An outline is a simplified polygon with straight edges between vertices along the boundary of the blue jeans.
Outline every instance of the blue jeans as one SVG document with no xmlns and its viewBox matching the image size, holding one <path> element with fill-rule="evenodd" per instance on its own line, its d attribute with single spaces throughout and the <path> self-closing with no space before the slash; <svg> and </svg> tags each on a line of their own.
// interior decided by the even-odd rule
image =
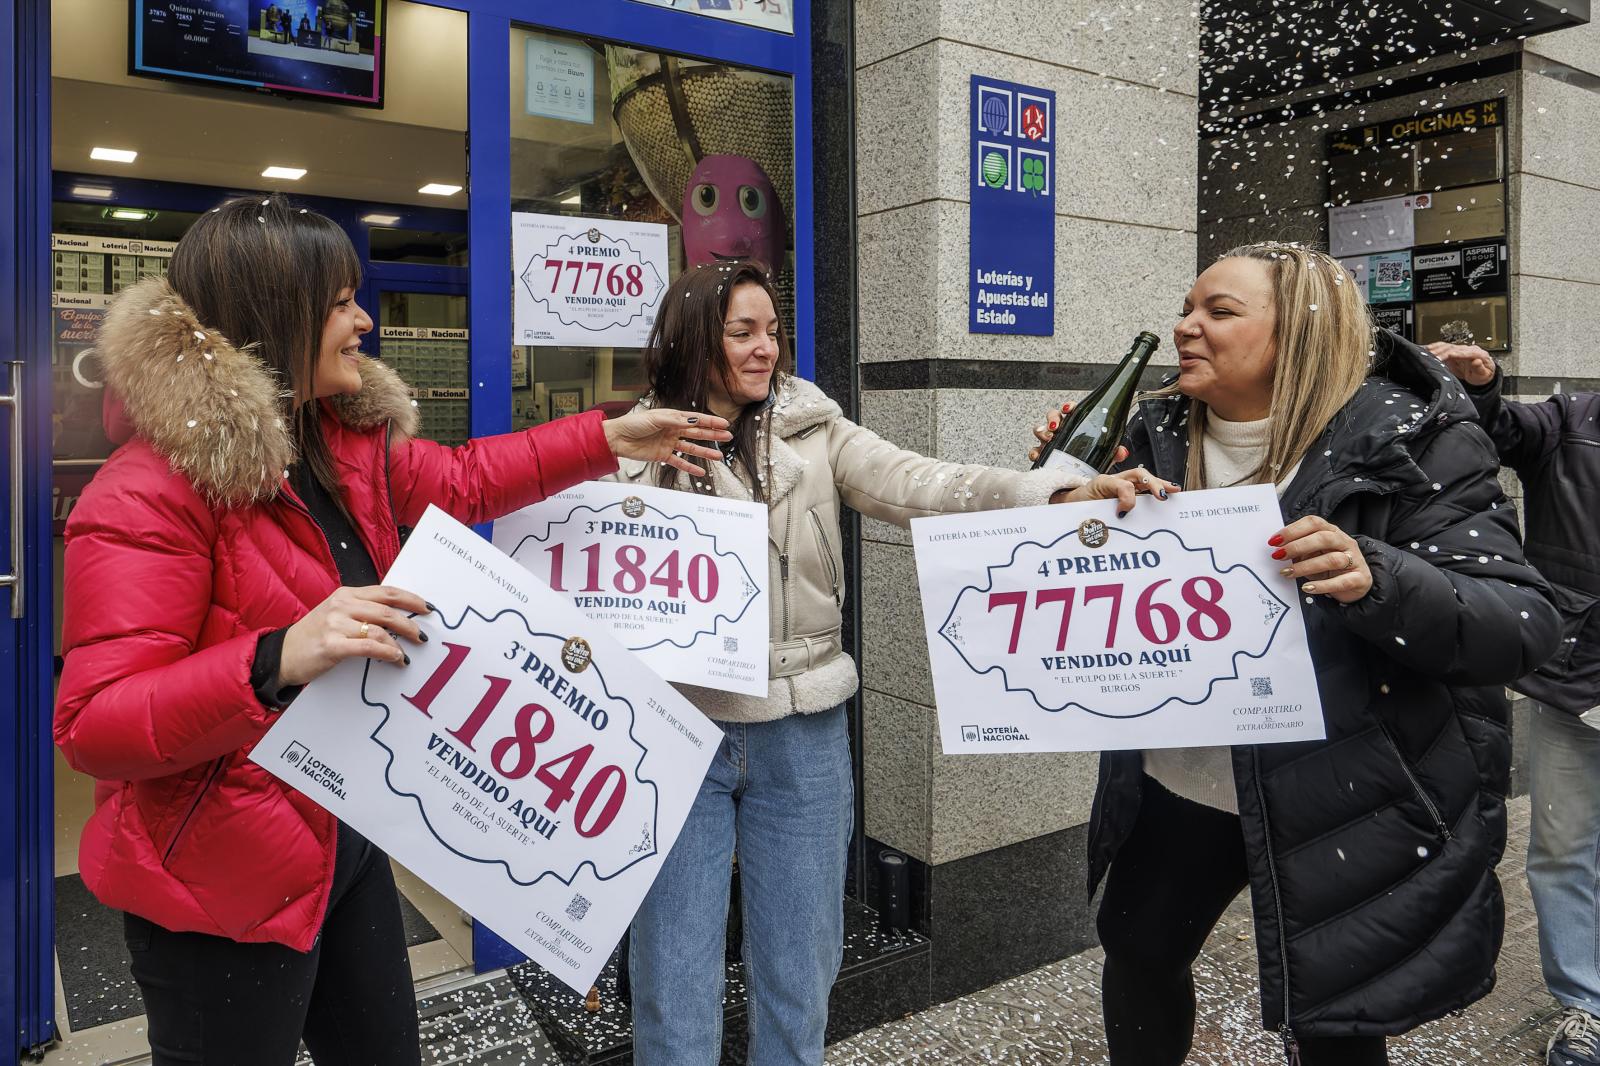
<svg viewBox="0 0 1600 1066">
<path fill-rule="evenodd" d="M 1600 731 L 1574 715 L 1533 702 L 1530 754 L 1532 815 L 1527 874 L 1538 921 L 1543 974 L 1549 992 L 1564 1005 L 1600 1015 Z"/>
<path fill-rule="evenodd" d="M 753 1066 L 817 1066 L 822 1062 L 828 998 L 842 958 L 844 874 L 853 818 L 852 771 L 843 707 L 756 724 L 719 723 L 725 735 L 682 831 L 632 924 L 630 957 L 636 1066 L 716 1066 L 721 1054 L 726 930 L 732 854 L 737 850 L 741 880 L 744 967 L 748 990 L 749 1063 Z"/>
</svg>

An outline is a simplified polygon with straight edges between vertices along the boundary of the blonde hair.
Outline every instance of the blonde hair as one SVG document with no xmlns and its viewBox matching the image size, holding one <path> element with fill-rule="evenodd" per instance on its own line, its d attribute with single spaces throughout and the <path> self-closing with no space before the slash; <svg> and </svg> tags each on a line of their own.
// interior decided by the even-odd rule
<svg viewBox="0 0 1600 1066">
<path fill-rule="evenodd" d="M 1296 244 L 1258 243 L 1233 248 L 1218 259 L 1247 258 L 1262 262 L 1268 269 L 1276 318 L 1274 337 L 1276 347 L 1267 449 L 1260 466 L 1240 483 L 1275 483 L 1299 462 L 1361 385 L 1369 370 L 1374 340 L 1372 318 L 1364 298 L 1350 274 L 1331 255 Z M 1204 487 L 1203 437 L 1207 418 L 1207 405 L 1191 397 L 1188 419 L 1189 452 L 1186 485 Z M 1180 393 L 1176 382 L 1154 395 L 1169 396 Z"/>
</svg>

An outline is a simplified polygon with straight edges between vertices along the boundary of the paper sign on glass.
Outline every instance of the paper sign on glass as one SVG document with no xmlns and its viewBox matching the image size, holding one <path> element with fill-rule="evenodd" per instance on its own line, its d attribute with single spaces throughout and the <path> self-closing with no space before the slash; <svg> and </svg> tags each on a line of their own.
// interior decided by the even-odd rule
<svg viewBox="0 0 1600 1066">
<path fill-rule="evenodd" d="M 764 505 L 630 483 L 587 482 L 494 522 L 494 544 L 594 620 L 610 626 L 614 637 L 667 680 L 764 697 L 768 691 L 768 511 Z"/>
<path fill-rule="evenodd" d="M 513 327 L 515 344 L 643 348 L 668 283 L 667 225 L 600 218 L 513 212 Z"/>
<path fill-rule="evenodd" d="M 412 662 L 404 667 L 364 659 L 348 660 L 307 686 L 253 750 L 252 759 L 336 815 L 576 991 L 587 992 L 635 913 L 678 834 L 721 737 L 719 729 L 591 620 L 464 526 L 430 506 L 384 581 L 427 598 L 438 610 L 418 619 L 429 641 L 406 645 Z"/>
<path fill-rule="evenodd" d="M 1116 500 L 914 519 L 911 524 L 944 753 L 1075 751 L 1270 743 L 1324 738 L 1324 725 L 1295 582 L 1279 575 L 1266 541 L 1283 526 L 1276 493 L 1269 485 L 1176 494 L 1167 502 L 1144 496 L 1126 518 L 1116 518 Z"/>
<path fill-rule="evenodd" d="M 1339 259 L 1409 248 L 1416 243 L 1414 217 L 1415 197 L 1402 196 L 1335 206 L 1328 210 L 1330 254 Z"/>
</svg>

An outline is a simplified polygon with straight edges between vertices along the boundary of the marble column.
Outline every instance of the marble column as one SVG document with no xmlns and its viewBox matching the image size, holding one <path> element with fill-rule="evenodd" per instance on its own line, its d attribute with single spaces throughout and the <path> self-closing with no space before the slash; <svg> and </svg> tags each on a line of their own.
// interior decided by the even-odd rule
<svg viewBox="0 0 1600 1066">
<path fill-rule="evenodd" d="M 1048 408 L 1098 382 L 1143 328 L 1165 334 L 1194 275 L 1197 21 L 1187 0 L 1063 0 L 1047 5 L 1016 0 L 858 0 L 855 9 L 856 205 L 860 421 L 901 445 L 944 458 L 1023 468 L 1029 428 Z M 889 845 L 916 859 L 927 892 L 916 901 L 919 921 L 933 938 L 933 999 L 946 999 L 1084 948 L 1094 937 L 1083 875 L 1084 833 L 1097 776 L 1095 755 L 943 756 L 938 749 L 932 689 L 908 532 L 866 520 L 861 555 L 864 805 L 869 850 Z M 967 333 L 969 79 L 975 73 L 1053 89 L 1056 94 L 1056 322 L 1049 338 Z"/>
</svg>

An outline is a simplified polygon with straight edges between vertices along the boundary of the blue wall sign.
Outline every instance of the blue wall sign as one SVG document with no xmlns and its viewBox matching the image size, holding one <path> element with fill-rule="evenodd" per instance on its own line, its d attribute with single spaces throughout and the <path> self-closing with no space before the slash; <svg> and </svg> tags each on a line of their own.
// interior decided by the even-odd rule
<svg viewBox="0 0 1600 1066">
<path fill-rule="evenodd" d="M 1055 92 L 974 75 L 971 79 L 969 328 L 974 333 L 1046 336 L 1054 334 L 1054 204 Z"/>
</svg>

